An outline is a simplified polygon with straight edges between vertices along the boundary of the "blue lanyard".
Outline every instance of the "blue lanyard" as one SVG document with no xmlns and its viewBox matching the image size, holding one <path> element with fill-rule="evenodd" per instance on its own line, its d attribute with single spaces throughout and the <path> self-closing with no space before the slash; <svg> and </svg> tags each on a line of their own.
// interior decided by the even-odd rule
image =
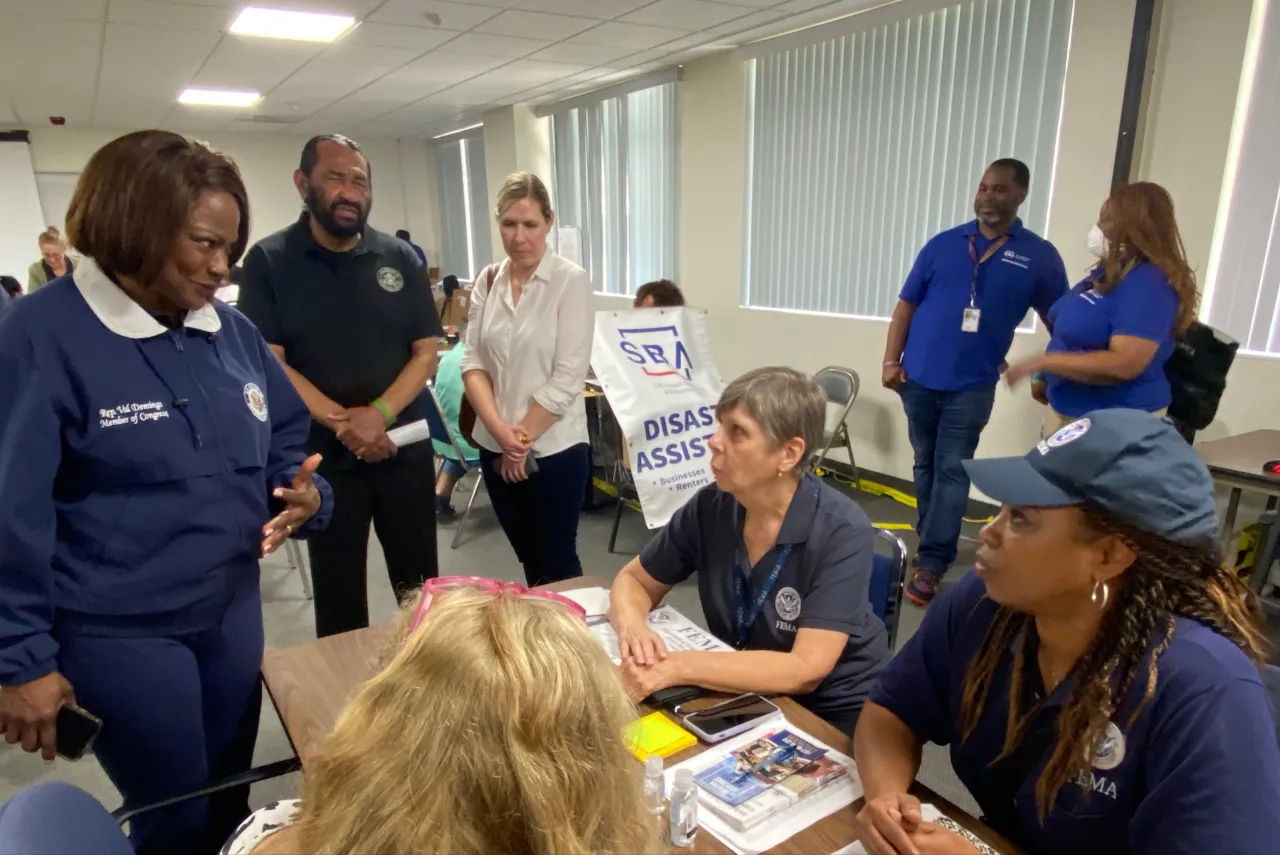
<svg viewBox="0 0 1280 855">
<path fill-rule="evenodd" d="M 747 576 L 742 567 L 742 554 L 740 550 L 735 557 L 733 576 L 738 639 L 736 647 L 740 650 L 745 649 L 752 626 L 759 617 L 768 598 L 791 552 L 792 546 L 788 544 L 780 548 L 776 561 L 752 603 L 748 612 L 747 599 L 748 583 Z"/>
</svg>

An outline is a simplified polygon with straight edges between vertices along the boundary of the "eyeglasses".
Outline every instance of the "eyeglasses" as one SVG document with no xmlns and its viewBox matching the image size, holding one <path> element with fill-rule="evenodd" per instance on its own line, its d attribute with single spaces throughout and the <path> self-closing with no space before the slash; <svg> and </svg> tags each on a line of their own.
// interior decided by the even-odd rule
<svg viewBox="0 0 1280 855">
<path fill-rule="evenodd" d="M 509 592 L 520 598 L 540 599 L 556 603 L 567 608 L 584 622 L 588 619 L 585 609 L 571 599 L 549 591 L 532 590 L 523 585 L 488 578 L 471 576 L 448 576 L 428 580 L 424 583 L 417 607 L 410 624 L 407 634 L 412 634 L 421 623 L 438 594 L 460 589 L 472 589 L 495 595 Z"/>
</svg>

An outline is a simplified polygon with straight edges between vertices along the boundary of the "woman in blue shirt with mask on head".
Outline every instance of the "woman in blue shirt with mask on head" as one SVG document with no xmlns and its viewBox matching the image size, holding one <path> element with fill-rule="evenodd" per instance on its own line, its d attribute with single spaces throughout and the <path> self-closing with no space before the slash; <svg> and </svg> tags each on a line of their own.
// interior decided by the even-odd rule
<svg viewBox="0 0 1280 855">
<path fill-rule="evenodd" d="M 1044 426 L 1045 436 L 1090 411 L 1112 408 L 1131 408 L 1162 415 L 1171 402 L 1171 389 L 1163 369 L 1175 346 L 1175 339 L 1189 327 L 1195 317 L 1198 303 L 1195 276 L 1187 261 L 1175 217 L 1173 201 L 1167 191 L 1154 183 L 1142 182 L 1118 186 L 1104 204 L 1089 238 L 1090 249 L 1100 261 L 1087 278 L 1052 305 L 1047 318 L 1052 335 L 1046 353 L 1008 368 L 1005 380 L 1011 385 L 1034 374 L 1033 395 L 1049 407 Z"/>
<path fill-rule="evenodd" d="M 249 239 L 247 190 L 233 162 L 198 143 L 164 131 L 139 131 L 112 141 L 92 156 L 80 177 L 66 217 L 70 238 L 85 257 L 73 270 L 7 309 L 0 323 L 0 687 L 0 734 L 52 761 L 58 746 L 57 714 L 62 706 L 79 706 L 103 721 L 93 751 L 128 805 L 154 804 L 250 768 L 260 713 L 263 631 L 258 560 L 293 536 L 324 525 L 333 505 L 328 485 L 314 473 L 320 457 L 303 458 L 311 417 L 258 331 L 245 317 L 213 297 Z M 130 822 L 138 853 L 212 853 L 247 813 L 248 785 L 141 815 Z"/>
<path fill-rule="evenodd" d="M 978 850 L 946 829 L 922 820 L 920 802 L 907 792 L 919 769 L 924 742 L 950 746 L 951 764 L 978 804 L 989 825 L 1031 855 L 1261 855 L 1275 851 L 1280 840 L 1280 755 L 1268 695 L 1259 673 L 1266 646 L 1251 612 L 1252 595 L 1237 575 L 1220 563 L 1213 481 L 1201 459 L 1168 423 L 1135 409 L 1097 411 L 1061 429 L 1023 457 L 966 461 L 973 486 L 1003 505 L 981 534 L 975 569 L 933 602 L 916 634 L 889 663 L 859 718 L 853 750 L 867 801 L 857 817 L 857 834 L 870 855 L 964 855 Z"/>
</svg>

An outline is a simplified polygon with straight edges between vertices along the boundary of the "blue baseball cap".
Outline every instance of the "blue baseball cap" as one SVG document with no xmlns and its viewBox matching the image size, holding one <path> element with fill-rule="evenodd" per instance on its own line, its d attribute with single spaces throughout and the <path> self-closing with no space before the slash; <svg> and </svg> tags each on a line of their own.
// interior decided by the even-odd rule
<svg viewBox="0 0 1280 855">
<path fill-rule="evenodd" d="M 971 460 L 964 463 L 972 482 L 982 493 L 1005 505 L 1028 507 L 1058 507 L 1094 502 L 1140 529 L 1172 541 L 1216 549 L 1217 523 L 1213 481 L 1207 468 L 1198 455 L 1170 424 L 1146 412 L 1126 408 L 1094 411 L 1058 430 L 1022 457 Z"/>
</svg>

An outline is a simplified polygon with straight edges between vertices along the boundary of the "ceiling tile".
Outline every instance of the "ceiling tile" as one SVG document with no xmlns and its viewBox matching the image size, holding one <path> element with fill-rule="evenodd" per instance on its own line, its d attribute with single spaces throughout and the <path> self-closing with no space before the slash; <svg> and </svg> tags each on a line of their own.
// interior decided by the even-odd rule
<svg viewBox="0 0 1280 855">
<path fill-rule="evenodd" d="M 335 92 L 334 87 L 322 85 L 307 85 L 290 81 L 273 89 L 255 109 L 255 115 L 291 117 L 296 120 L 314 113 L 331 103 L 342 94 L 339 90 Z"/>
<path fill-rule="evenodd" d="M 318 43 L 261 39 L 238 36 L 224 36 L 208 57 L 191 83 L 202 86 L 236 88 L 250 87 L 266 92 L 277 85 L 320 53 L 324 46 Z"/>
<path fill-rule="evenodd" d="M 527 88 L 589 71 L 590 65 L 546 62 L 526 59 L 513 62 L 489 73 L 492 77 L 500 75 L 523 85 L 519 88 Z"/>
<path fill-rule="evenodd" d="M 226 130 L 231 132 L 261 134 L 279 133 L 289 131 L 295 126 L 291 123 L 287 122 L 255 121 L 251 120 L 232 120 L 226 124 Z"/>
<path fill-rule="evenodd" d="M 21 17 L 60 21 L 104 21 L 106 16 L 107 0 L 0 0 L 0 20 L 8 21 L 16 17 Z"/>
<path fill-rule="evenodd" d="M 554 13 L 607 20 L 621 16 L 649 4 L 652 0 L 524 0 L 520 5 L 520 10 Z"/>
<path fill-rule="evenodd" d="M 213 52 L 221 37 L 216 31 L 111 23 L 106 26 L 104 48 L 98 76 L 97 97 L 94 113 L 95 124 L 122 127 L 137 123 L 138 115 L 121 116 L 121 107 L 128 115 L 137 110 L 149 116 L 156 112 L 163 115 Z M 126 117 L 136 120 L 126 124 Z M 233 85 L 231 81 L 217 85 Z"/>
<path fill-rule="evenodd" d="M 598 22 L 594 19 L 516 10 L 508 10 L 476 27 L 476 31 L 511 36 L 520 36 L 553 40 L 561 40 L 590 28 Z"/>
<path fill-rule="evenodd" d="M 491 6 L 446 2 L 442 0 L 388 0 L 367 19 L 372 22 L 460 30 L 468 30 L 501 13 L 501 9 Z"/>
<path fill-rule="evenodd" d="M 606 73 L 612 69 L 625 69 L 663 59 L 668 55 L 665 44 L 660 50 L 648 51 L 641 51 L 627 55 L 615 61 L 603 64 L 604 68 L 600 74 Z"/>
<path fill-rule="evenodd" d="M 659 26 L 679 27 L 688 30 L 700 30 L 719 25 L 750 14 L 748 8 L 701 0 L 658 0 L 651 5 L 622 17 L 622 21 Z"/>
<path fill-rule="evenodd" d="M 223 128 L 231 121 L 244 118 L 244 111 L 233 108 L 205 107 L 197 107 L 175 104 L 169 110 L 162 122 L 165 127 L 180 131 L 196 133 L 219 130 Z"/>
<path fill-rule="evenodd" d="M 732 5 L 736 5 L 750 7 L 759 9 L 775 7 L 779 4 L 779 0 L 716 0 L 716 2 L 723 2 Z"/>
<path fill-rule="evenodd" d="M 506 59 L 435 51 L 391 73 L 388 77 L 395 80 L 412 82 L 422 85 L 424 94 L 437 91 L 486 72 L 506 63 Z"/>
<path fill-rule="evenodd" d="M 561 42 L 529 56 L 530 59 L 571 63 L 594 66 L 607 64 L 620 59 L 629 53 L 627 48 Z"/>
<path fill-rule="evenodd" d="M 235 16 L 235 10 L 208 6 L 183 5 L 155 0 L 110 0 L 108 22 L 222 31 L 229 27 Z"/>
<path fill-rule="evenodd" d="M 450 52 L 457 52 L 512 59 L 523 57 L 552 43 L 548 40 L 529 38 L 520 38 L 477 32 L 463 34 L 448 45 Z"/>
<path fill-rule="evenodd" d="M 419 56 L 421 52 L 411 48 L 390 48 L 343 41 L 331 46 L 292 75 L 289 81 L 309 85 L 331 85 L 345 93 L 361 87 L 404 65 Z"/>
<path fill-rule="evenodd" d="M 781 3 L 772 8 L 789 13 L 795 13 L 808 11 L 823 6 L 832 4 L 836 0 L 789 0 Z"/>
<path fill-rule="evenodd" d="M 637 51 L 651 48 L 655 46 L 687 35 L 688 31 L 621 22 L 607 22 L 573 37 L 569 41 L 575 43 L 622 47 Z"/>
<path fill-rule="evenodd" d="M 784 13 L 769 10 L 757 12 L 727 23 L 708 28 L 705 32 L 717 36 L 730 36 L 781 20 L 787 17 Z"/>
<path fill-rule="evenodd" d="M 440 46 L 461 34 L 459 31 L 422 27 L 411 27 L 365 22 L 354 28 L 342 41 L 386 47 L 405 48 L 418 48 L 422 53 Z"/>
<path fill-rule="evenodd" d="M 710 42 L 715 41 L 716 37 L 710 33 L 698 32 L 660 45 L 660 50 L 665 53 L 673 53 L 706 44 Z"/>
<path fill-rule="evenodd" d="M 30 62 L 40 66 L 47 65 L 51 57 L 49 45 L 56 45 L 58 62 L 69 61 L 73 63 L 92 52 L 94 65 L 103 30 L 101 23 L 74 21 L 61 21 L 39 18 L 0 18 L 5 24 L 0 30 L 0 64 L 8 59 L 15 60 L 18 67 L 29 73 L 31 69 Z"/>
</svg>

